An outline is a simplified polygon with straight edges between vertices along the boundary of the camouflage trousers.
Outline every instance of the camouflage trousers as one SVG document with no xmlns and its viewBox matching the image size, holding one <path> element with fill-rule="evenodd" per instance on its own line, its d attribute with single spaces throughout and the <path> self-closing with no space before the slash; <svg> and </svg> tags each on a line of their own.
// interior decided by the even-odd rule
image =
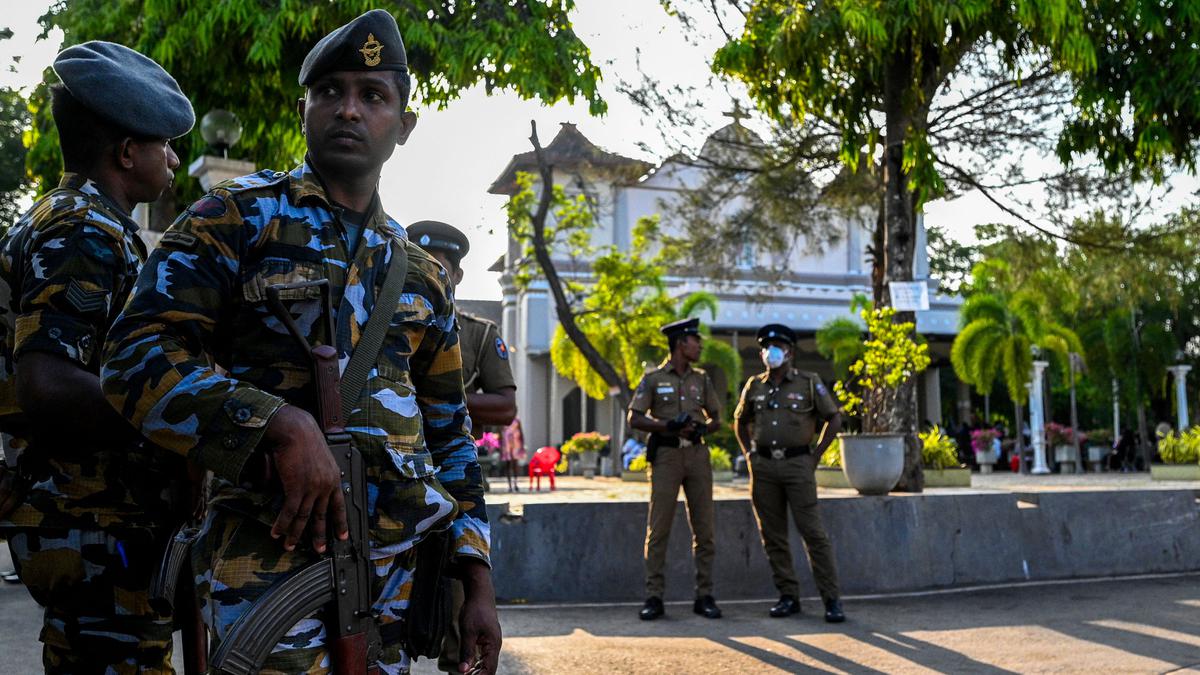
<svg viewBox="0 0 1200 675">
<path fill-rule="evenodd" d="M 252 602 L 277 581 L 317 560 L 316 553 L 300 546 L 290 552 L 284 550 L 280 541 L 270 537 L 270 527 L 252 518 L 218 508 L 212 508 L 193 550 L 193 569 L 197 570 L 197 580 L 203 617 L 209 631 L 209 652 L 213 655 L 238 620 L 248 611 Z M 276 646 L 259 672 L 263 674 L 331 673 L 330 653 L 325 649 L 326 629 L 320 618 L 310 617 L 297 622 Z M 414 564 L 414 549 L 375 560 L 375 573 L 372 591 L 380 625 L 402 620 L 409 601 Z M 382 674 L 407 675 L 411 661 L 399 645 L 385 645 L 378 665 Z"/>
<path fill-rule="evenodd" d="M 171 662 L 173 624 L 170 618 L 159 614 L 149 606 L 147 590 L 151 576 L 159 561 L 160 547 L 152 531 L 143 529 L 115 531 L 38 528 L 6 528 L 2 533 L 8 540 L 13 560 L 25 586 L 37 602 L 45 607 L 43 627 L 39 638 L 43 645 L 43 663 L 46 673 L 174 673 Z"/>
</svg>

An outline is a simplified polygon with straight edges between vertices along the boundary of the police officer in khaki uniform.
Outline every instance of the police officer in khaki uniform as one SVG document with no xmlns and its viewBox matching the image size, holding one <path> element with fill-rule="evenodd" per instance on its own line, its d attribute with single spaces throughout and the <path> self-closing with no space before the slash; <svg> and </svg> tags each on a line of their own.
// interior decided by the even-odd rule
<svg viewBox="0 0 1200 675">
<path fill-rule="evenodd" d="M 798 370 L 792 364 L 796 335 L 789 327 L 771 323 L 759 329 L 758 338 L 766 371 L 747 381 L 734 414 L 735 434 L 750 467 L 752 501 L 766 555 L 772 568 L 774 582 L 782 596 L 770 610 L 770 616 L 779 618 L 800 612 L 799 587 L 788 542 L 787 514 L 790 509 L 806 546 L 816 585 L 825 605 L 825 621 L 833 623 L 844 621 L 832 547 L 820 520 L 815 475 L 816 463 L 842 427 L 840 410 L 817 374 Z"/>
<path fill-rule="evenodd" d="M 516 415 L 515 384 L 509 360 L 509 351 L 494 322 L 458 310 L 459 341 L 463 364 L 462 375 L 475 438 L 481 437 L 484 425 L 508 426 Z M 465 275 L 460 263 L 469 250 L 469 240 L 462 232 L 450 225 L 439 221 L 425 220 L 414 223 L 406 229 L 410 238 L 443 265 L 456 288 Z M 458 672 L 460 642 L 458 615 L 464 603 L 464 594 L 461 582 L 451 579 L 452 608 L 450 624 L 447 628 L 438 667 L 445 672 Z"/>
<path fill-rule="evenodd" d="M 651 492 L 645 550 L 647 600 L 639 615 L 642 620 L 654 620 L 664 613 L 662 598 L 665 586 L 663 570 L 670 531 L 681 485 L 684 490 L 693 540 L 693 551 L 696 573 L 694 612 L 712 619 L 720 618 L 721 613 L 712 596 L 712 566 L 714 555 L 712 477 L 708 448 L 703 441 L 703 435 L 717 430 L 720 425 L 721 402 L 712 381 L 704 371 L 692 366 L 700 359 L 701 341 L 698 319 L 693 318 L 665 325 L 660 329 L 668 338 L 670 356 L 659 368 L 646 374 L 636 389 L 629 407 L 628 423 L 635 429 L 651 433 L 647 453 L 650 469 Z"/>
</svg>

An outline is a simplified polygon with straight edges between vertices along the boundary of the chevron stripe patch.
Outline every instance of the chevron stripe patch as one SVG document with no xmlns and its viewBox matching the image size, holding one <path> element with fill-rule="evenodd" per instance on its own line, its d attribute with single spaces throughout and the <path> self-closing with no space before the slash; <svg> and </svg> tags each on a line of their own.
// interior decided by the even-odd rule
<svg viewBox="0 0 1200 675">
<path fill-rule="evenodd" d="M 72 280 L 66 292 L 66 299 L 75 309 L 84 314 L 103 312 L 107 310 L 107 293 L 103 290 L 86 291 L 77 281 Z"/>
</svg>

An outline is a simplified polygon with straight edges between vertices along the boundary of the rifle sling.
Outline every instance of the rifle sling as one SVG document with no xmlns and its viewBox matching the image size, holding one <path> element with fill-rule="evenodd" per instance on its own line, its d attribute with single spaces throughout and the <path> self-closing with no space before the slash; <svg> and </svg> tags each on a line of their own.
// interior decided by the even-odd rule
<svg viewBox="0 0 1200 675">
<path fill-rule="evenodd" d="M 408 269 L 408 257 L 406 247 L 393 241 L 391 246 L 393 257 L 380 292 L 377 297 L 359 340 L 343 373 L 340 384 L 342 419 L 347 421 L 363 390 L 369 373 L 376 365 L 381 348 L 403 288 Z"/>
</svg>

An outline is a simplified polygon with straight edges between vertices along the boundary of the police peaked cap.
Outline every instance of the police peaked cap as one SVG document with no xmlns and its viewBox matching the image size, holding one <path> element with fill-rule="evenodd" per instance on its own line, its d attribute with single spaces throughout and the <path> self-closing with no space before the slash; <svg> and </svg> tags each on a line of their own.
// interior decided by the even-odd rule
<svg viewBox="0 0 1200 675">
<path fill-rule="evenodd" d="M 757 334 L 757 339 L 761 346 L 770 341 L 778 341 L 787 343 L 789 345 L 794 345 L 797 337 L 794 331 L 790 328 L 781 324 L 769 324 L 760 328 Z"/>
<path fill-rule="evenodd" d="M 700 335 L 699 329 L 700 321 L 698 318 L 689 318 L 664 325 L 659 329 L 662 333 L 670 338 L 673 337 L 689 335 Z"/>
<path fill-rule="evenodd" d="M 334 30 L 319 41 L 305 57 L 299 73 L 299 85 L 307 87 L 324 74 L 341 71 L 408 71 L 406 53 L 398 26 L 393 16 L 385 10 L 375 9 L 361 15 L 352 21 Z"/>
<path fill-rule="evenodd" d="M 73 98 L 90 111 L 133 135 L 159 139 L 173 139 L 188 133 L 194 125 L 195 117 L 191 103 L 180 89 L 175 79 L 153 60 L 138 52 L 122 45 L 103 41 L 90 41 L 63 49 L 51 66 Z"/>
<path fill-rule="evenodd" d="M 456 265 L 469 252 L 469 241 L 465 234 L 453 226 L 439 221 L 424 220 L 409 225 L 407 231 L 409 239 L 427 251 L 437 251 L 445 253 Z"/>
</svg>

